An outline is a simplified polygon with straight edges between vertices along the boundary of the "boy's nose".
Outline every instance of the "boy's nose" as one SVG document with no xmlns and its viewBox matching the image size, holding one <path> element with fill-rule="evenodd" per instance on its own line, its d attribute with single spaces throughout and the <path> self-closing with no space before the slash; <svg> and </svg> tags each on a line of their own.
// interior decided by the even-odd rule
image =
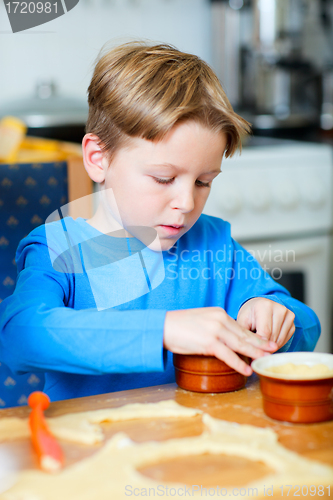
<svg viewBox="0 0 333 500">
<path fill-rule="evenodd" d="M 192 189 L 186 189 L 182 188 L 184 189 L 179 189 L 179 190 L 174 198 L 173 197 L 172 204 L 172 208 L 175 208 L 185 213 L 191 212 L 194 208 L 195 204 L 194 199 L 194 194 Z"/>
</svg>

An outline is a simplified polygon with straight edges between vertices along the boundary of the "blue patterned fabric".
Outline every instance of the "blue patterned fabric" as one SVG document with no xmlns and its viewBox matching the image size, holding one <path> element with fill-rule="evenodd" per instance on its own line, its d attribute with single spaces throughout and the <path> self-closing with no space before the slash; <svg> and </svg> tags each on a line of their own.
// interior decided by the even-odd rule
<svg viewBox="0 0 333 500">
<path fill-rule="evenodd" d="M 28 234 L 36 227 L 44 223 L 46 219 L 52 212 L 68 202 L 67 175 L 67 162 L 52 163 L 16 164 L 0 164 L 0 303 L 6 297 L 12 294 L 15 288 L 16 274 L 15 254 L 19 241 Z M 0 363 L 0 408 L 27 404 L 27 397 L 33 390 L 42 390 L 44 385 L 44 375 L 40 373 L 32 373 L 21 375 L 14 375 L 4 363 Z"/>
</svg>

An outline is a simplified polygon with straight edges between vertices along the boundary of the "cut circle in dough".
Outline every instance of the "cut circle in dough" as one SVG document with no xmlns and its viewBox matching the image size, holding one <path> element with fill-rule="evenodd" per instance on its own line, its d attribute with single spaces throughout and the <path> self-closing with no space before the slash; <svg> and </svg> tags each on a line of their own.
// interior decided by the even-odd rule
<svg viewBox="0 0 333 500">
<path fill-rule="evenodd" d="M 228 454 L 206 454 L 204 455 L 189 455 L 182 457 L 175 457 L 171 460 L 162 460 L 155 464 L 137 469 L 143 476 L 166 483 L 175 481 L 189 485 L 195 484 L 200 476 L 200 484 L 207 488 L 216 486 L 216 477 L 219 477 L 219 484 L 223 484 L 226 487 L 233 487 L 236 483 L 238 488 L 245 486 L 250 481 L 257 481 L 270 474 L 275 472 L 261 461 L 253 461 L 244 457 Z"/>
</svg>

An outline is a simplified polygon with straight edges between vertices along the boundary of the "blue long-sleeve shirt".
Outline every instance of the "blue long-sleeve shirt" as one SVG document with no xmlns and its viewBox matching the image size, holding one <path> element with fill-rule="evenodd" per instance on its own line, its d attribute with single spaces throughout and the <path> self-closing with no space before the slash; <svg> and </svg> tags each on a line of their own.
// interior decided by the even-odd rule
<svg viewBox="0 0 333 500">
<path fill-rule="evenodd" d="M 292 297 L 288 292 L 265 273 L 255 259 L 231 238 L 229 224 L 218 218 L 202 215 L 196 223 L 170 250 L 159 253 L 150 251 L 135 238 L 120 238 L 102 234 L 81 218 L 74 220 L 69 217 L 36 229 L 20 242 L 16 256 L 18 276 L 15 292 L 0 304 L 0 359 L 17 373 L 40 370 L 45 372 L 45 391 L 52 401 L 173 382 L 174 372 L 171 353 L 163 349 L 163 331 L 166 312 L 172 310 L 216 306 L 222 307 L 231 317 L 236 318 L 241 305 L 252 297 L 265 297 L 284 305 L 295 313 L 296 330 L 292 338 L 282 349 L 292 351 L 313 350 L 320 334 L 319 320 L 312 310 Z"/>
</svg>

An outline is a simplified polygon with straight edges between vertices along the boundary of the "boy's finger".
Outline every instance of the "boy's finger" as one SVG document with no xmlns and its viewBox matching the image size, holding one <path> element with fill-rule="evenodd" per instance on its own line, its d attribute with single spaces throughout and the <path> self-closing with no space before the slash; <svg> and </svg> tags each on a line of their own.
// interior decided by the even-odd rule
<svg viewBox="0 0 333 500">
<path fill-rule="evenodd" d="M 223 326 L 221 330 L 221 334 L 219 336 L 227 345 L 230 343 L 234 344 L 230 346 L 233 350 L 241 353 L 251 355 L 240 350 L 243 344 L 251 345 L 255 348 L 260 349 L 257 351 L 251 351 L 255 354 L 255 358 L 263 355 L 264 351 L 274 352 L 277 348 L 277 344 L 264 337 L 261 337 L 249 330 L 248 330 L 240 325 L 234 320 L 230 317 L 227 322 Z M 226 327 L 230 331 L 226 333 Z M 230 335 L 231 332 L 234 335 Z"/>
<path fill-rule="evenodd" d="M 237 317 L 237 324 L 247 330 L 252 331 L 252 324 L 251 315 L 244 312 L 241 312 Z M 248 312 L 250 311 L 245 311 Z"/>
<path fill-rule="evenodd" d="M 271 353 L 277 350 L 278 349 L 278 345 L 275 341 L 264 338 L 266 337 L 261 337 L 255 334 L 256 338 L 257 336 L 257 341 L 254 343 L 252 339 L 245 339 L 245 342 L 252 345 L 262 351 Z"/>
<path fill-rule="evenodd" d="M 239 336 L 235 335 L 232 331 L 225 330 L 221 336 L 219 337 L 222 343 L 224 344 L 233 351 L 250 357 L 254 359 L 263 356 L 268 352 L 270 353 L 275 351 L 277 348 L 277 344 L 273 342 L 258 338 L 254 338 L 257 336 L 251 332 L 248 332 L 252 334 L 248 336 Z"/>
<path fill-rule="evenodd" d="M 259 337 L 266 339 L 270 339 L 273 341 L 275 340 L 272 337 L 273 320 L 272 313 L 268 311 L 264 310 L 261 312 L 257 313 L 256 318 L 256 332 Z"/>
<path fill-rule="evenodd" d="M 246 376 L 250 376 L 253 372 L 250 366 L 246 363 L 232 350 L 227 347 L 224 343 L 220 342 L 216 342 L 214 346 L 214 355 L 218 358 L 223 361 L 227 364 L 232 368 L 242 374 Z"/>
<path fill-rule="evenodd" d="M 288 311 L 286 308 L 284 311 L 278 311 L 273 314 L 272 319 L 272 327 L 271 340 L 277 342 L 278 339 L 281 333 L 283 326 L 285 323 Z M 285 328 L 285 333 L 287 333 L 288 332 L 291 325 L 289 323 L 289 327 L 287 324 Z"/>
<path fill-rule="evenodd" d="M 289 332 L 292 327 L 295 316 L 291 311 L 286 308 L 284 308 L 277 311 L 273 316 L 273 325 L 271 339 L 278 343 L 279 347 L 285 343 L 285 340 Z"/>
<path fill-rule="evenodd" d="M 291 338 L 295 331 L 295 325 L 292 317 L 290 318 L 287 317 L 282 326 L 276 341 L 279 347 L 281 347 Z"/>
<path fill-rule="evenodd" d="M 256 344 L 256 342 L 260 343 L 261 342 L 255 339 L 259 339 L 258 338 L 255 334 L 255 333 L 245 326 L 240 322 L 235 320 L 229 316 L 224 322 L 221 322 L 221 326 L 222 328 L 226 328 L 228 329 L 241 338 L 248 338 L 252 339 Z"/>
</svg>

